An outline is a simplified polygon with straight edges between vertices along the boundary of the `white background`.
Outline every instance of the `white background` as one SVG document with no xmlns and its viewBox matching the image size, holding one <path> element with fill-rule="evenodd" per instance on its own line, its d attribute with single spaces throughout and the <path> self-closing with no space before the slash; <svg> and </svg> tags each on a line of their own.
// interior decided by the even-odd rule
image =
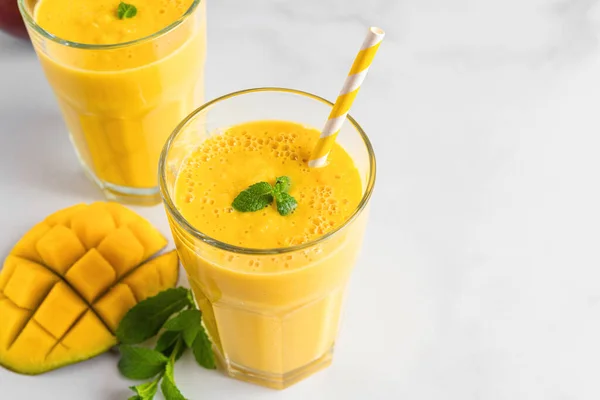
<svg viewBox="0 0 600 400">
<path fill-rule="evenodd" d="M 303 89 L 334 100 L 368 25 L 380 25 L 388 33 L 351 113 L 371 136 L 377 155 L 379 173 L 365 245 L 351 282 L 343 328 L 332 367 L 282 392 L 252 386 L 194 366 L 193 359 L 185 358 L 176 367 L 177 382 L 190 399 L 419 399 L 494 400 L 506 399 L 581 400 L 600 398 L 600 57 L 600 3 L 595 0 L 385 0 L 353 1 L 213 0 L 208 3 L 209 41 L 207 72 L 207 98 L 254 86 L 282 86 Z M 29 227 L 50 213 L 69 205 L 100 199 L 100 194 L 84 177 L 72 151 L 54 99 L 31 48 L 0 35 L 0 252 L 3 256 Z M 0 399 L 126 399 L 128 382 L 118 376 L 115 353 L 37 377 L 20 376 L 0 369 Z M 168 234 L 162 207 L 137 209 Z"/>
</svg>

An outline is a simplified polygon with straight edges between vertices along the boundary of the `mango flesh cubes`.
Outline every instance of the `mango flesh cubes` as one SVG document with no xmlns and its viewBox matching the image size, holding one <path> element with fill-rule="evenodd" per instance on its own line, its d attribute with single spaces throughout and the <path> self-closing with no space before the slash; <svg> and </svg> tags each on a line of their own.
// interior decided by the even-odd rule
<svg viewBox="0 0 600 400">
<path fill-rule="evenodd" d="M 167 240 L 148 222 L 130 210 L 116 203 L 97 202 L 90 205 L 76 205 L 53 214 L 27 232 L 8 255 L 0 274 L 0 364 L 16 372 L 27 374 L 38 374 L 66 365 L 88 359 L 106 351 L 117 343 L 114 333 L 120 321 L 127 311 L 140 301 L 176 284 L 178 277 L 178 258 L 174 251 L 150 258 L 166 246 Z"/>
</svg>

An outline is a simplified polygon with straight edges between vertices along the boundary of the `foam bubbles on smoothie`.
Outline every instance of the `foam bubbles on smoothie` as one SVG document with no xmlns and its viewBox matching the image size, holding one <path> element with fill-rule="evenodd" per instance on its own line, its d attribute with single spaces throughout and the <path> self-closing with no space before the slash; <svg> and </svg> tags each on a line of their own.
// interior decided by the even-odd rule
<svg viewBox="0 0 600 400">
<path fill-rule="evenodd" d="M 348 199 L 344 198 L 340 200 L 334 197 L 334 191 L 333 186 L 325 185 L 309 188 L 301 192 L 298 196 L 302 202 L 307 204 L 312 209 L 318 212 L 310 220 L 311 226 L 307 229 L 311 235 L 322 235 L 332 230 L 337 224 L 336 222 L 339 218 L 342 208 L 339 204 L 348 205 Z"/>
<path fill-rule="evenodd" d="M 195 200 L 195 196 L 193 194 L 189 193 L 187 193 L 184 198 L 186 203 L 191 203 Z"/>
<path fill-rule="evenodd" d="M 209 236 L 236 246 L 266 248 L 295 246 L 312 241 L 338 227 L 349 216 L 356 201 L 356 194 L 348 190 L 352 175 L 346 173 L 353 166 L 345 152 L 338 149 L 332 162 L 337 167 L 317 170 L 309 168 L 307 162 L 319 134 L 317 130 L 306 128 L 298 124 L 274 121 L 265 123 L 248 123 L 226 129 L 202 142 L 186 160 L 180 171 L 177 185 L 178 199 L 182 214 L 186 217 L 192 215 L 190 222 Z M 299 204 L 297 212 L 284 218 L 279 215 L 274 205 L 253 213 L 237 213 L 231 207 L 234 196 L 250 184 L 263 180 L 273 183 L 276 176 L 289 175 L 292 180 L 291 193 Z M 314 254 L 300 255 L 291 260 L 279 255 L 277 263 L 269 258 L 254 259 L 251 266 L 246 257 L 236 268 L 264 272 L 290 269 L 313 259 Z"/>
<path fill-rule="evenodd" d="M 277 158 L 289 159 L 298 162 L 301 172 L 310 173 L 310 169 L 306 165 L 306 159 L 300 158 L 300 150 L 293 144 L 298 135 L 292 132 L 284 132 L 275 137 L 260 137 L 244 131 L 238 136 L 218 135 L 203 143 L 198 152 L 198 157 L 193 157 L 187 160 L 184 171 L 186 171 L 185 178 L 188 194 L 185 198 L 186 202 L 190 203 L 197 200 L 202 205 L 202 209 L 208 208 L 218 219 L 222 213 L 230 213 L 234 211 L 231 207 L 223 208 L 210 208 L 215 205 L 210 188 L 204 191 L 203 196 L 197 197 L 193 195 L 195 183 L 192 172 L 200 167 L 202 163 L 206 163 L 220 155 L 219 163 L 224 164 L 228 162 L 227 154 L 237 151 L 261 151 L 267 148 Z M 304 187 L 296 195 L 301 202 L 318 212 L 311 220 L 303 235 L 297 235 L 281 245 L 286 246 L 304 243 L 311 240 L 316 236 L 320 236 L 332 230 L 336 225 L 336 220 L 340 213 L 340 203 L 344 205 L 348 204 L 348 199 L 344 198 L 339 200 L 334 197 L 334 189 L 330 184 L 312 187 Z M 267 216 L 267 212 L 262 212 L 263 217 Z M 244 234 L 249 235 L 250 233 L 247 229 Z M 217 186 L 214 182 L 212 186 Z"/>
<path fill-rule="evenodd" d="M 217 157 L 220 164 L 226 164 L 228 161 L 226 155 L 234 152 L 243 151 L 259 152 L 267 150 L 277 158 L 282 159 L 282 164 L 286 164 L 287 160 L 297 162 L 303 172 L 307 173 L 309 170 L 306 166 L 307 159 L 301 155 L 301 149 L 293 143 L 298 137 L 297 132 L 283 132 L 274 137 L 269 137 L 266 131 L 264 137 L 243 130 L 239 135 L 233 136 L 223 134 L 214 136 L 200 146 L 199 154 L 188 162 L 188 167 L 198 167 L 199 163 L 206 163 Z"/>
</svg>

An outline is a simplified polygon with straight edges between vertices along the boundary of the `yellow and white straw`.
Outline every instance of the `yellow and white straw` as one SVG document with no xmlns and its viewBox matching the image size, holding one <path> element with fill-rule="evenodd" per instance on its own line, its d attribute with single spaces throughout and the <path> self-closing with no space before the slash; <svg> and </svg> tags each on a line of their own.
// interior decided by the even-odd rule
<svg viewBox="0 0 600 400">
<path fill-rule="evenodd" d="M 385 34 L 383 30 L 375 27 L 371 27 L 356 58 L 332 109 L 318 141 L 311 155 L 309 162 L 309 167 L 321 167 L 326 164 L 328 155 L 344 122 L 352 104 L 367 74 L 373 59 Z"/>
</svg>

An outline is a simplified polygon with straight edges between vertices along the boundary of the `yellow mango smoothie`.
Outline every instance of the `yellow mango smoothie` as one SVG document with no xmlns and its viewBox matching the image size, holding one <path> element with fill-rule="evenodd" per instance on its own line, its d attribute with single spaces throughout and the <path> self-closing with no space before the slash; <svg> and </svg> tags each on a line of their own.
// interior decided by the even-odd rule
<svg viewBox="0 0 600 400">
<path fill-rule="evenodd" d="M 222 366 L 233 377 L 275 388 L 287 387 L 329 364 L 338 328 L 345 287 L 360 246 L 366 217 L 364 212 L 350 224 L 330 237 L 324 238 L 342 226 L 355 214 L 364 193 L 362 178 L 351 157 L 341 146 L 336 144 L 325 167 L 312 169 L 306 164 L 319 136 L 319 130 L 290 121 L 264 120 L 234 125 L 203 141 L 183 159 L 173 185 L 172 195 L 175 206 L 187 223 L 210 239 L 207 243 L 198 242 L 170 216 L 171 226 L 180 256 Z M 295 210 L 286 216 L 280 214 L 274 202 L 255 212 L 239 212 L 231 204 L 240 193 L 253 184 L 263 181 L 275 186 L 276 177 L 289 177 L 289 194 L 298 202 Z M 218 241 L 222 246 L 210 246 L 210 240 Z"/>
<path fill-rule="evenodd" d="M 205 59 L 205 4 L 200 0 L 80 0 L 19 0 L 22 13 L 46 76 L 55 93 L 73 143 L 86 171 L 110 198 L 127 202 L 154 203 L 159 200 L 157 181 L 157 166 L 160 152 L 166 139 L 179 122 L 203 101 L 203 70 Z"/>
<path fill-rule="evenodd" d="M 292 122 L 278 121 L 258 121 L 229 128 L 225 133 L 206 141 L 190 155 L 180 173 L 176 188 L 176 203 L 185 218 L 194 226 L 212 238 L 234 245 L 256 249 L 286 247 L 312 241 L 345 222 L 355 209 L 362 196 L 361 180 L 350 156 L 338 144 L 332 153 L 327 168 L 309 169 L 306 161 L 321 132 Z M 236 212 L 232 207 L 232 200 L 244 189 L 257 182 L 274 182 L 275 177 L 286 176 L 292 181 L 290 193 L 300 204 L 292 214 L 282 217 L 275 207 L 267 207 L 259 212 Z M 248 266 L 243 269 L 267 272 L 267 266 Z M 285 270 L 285 264 L 269 266 L 277 271 Z"/>
</svg>

